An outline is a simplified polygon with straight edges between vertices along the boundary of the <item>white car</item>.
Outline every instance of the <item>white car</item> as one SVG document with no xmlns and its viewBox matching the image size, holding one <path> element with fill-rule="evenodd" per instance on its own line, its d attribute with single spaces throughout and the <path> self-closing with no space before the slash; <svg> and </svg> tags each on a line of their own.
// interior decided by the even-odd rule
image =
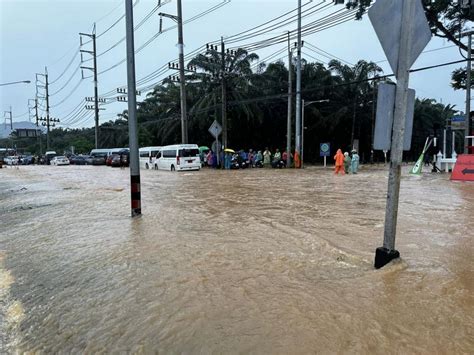
<svg viewBox="0 0 474 355">
<path fill-rule="evenodd" d="M 8 156 L 3 159 L 5 164 L 8 165 L 18 165 L 19 163 L 19 158 L 16 156 Z"/>
<path fill-rule="evenodd" d="M 69 159 L 64 156 L 55 156 L 50 162 L 51 165 L 58 165 L 56 166 L 63 165 L 69 165 L 70 163 Z"/>
</svg>

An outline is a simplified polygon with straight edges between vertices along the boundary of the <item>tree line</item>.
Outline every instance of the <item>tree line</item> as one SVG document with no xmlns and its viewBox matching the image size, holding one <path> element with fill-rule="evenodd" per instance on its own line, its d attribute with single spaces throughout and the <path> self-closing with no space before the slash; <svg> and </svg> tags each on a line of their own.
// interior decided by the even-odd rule
<svg viewBox="0 0 474 355">
<path fill-rule="evenodd" d="M 329 61 L 328 65 L 302 60 L 302 98 L 307 102 L 318 101 L 305 107 L 305 139 L 304 143 L 305 161 L 319 161 L 319 143 L 330 142 L 332 149 L 350 150 L 353 141 L 358 140 L 361 159 L 366 160 L 370 156 L 377 96 L 376 91 L 383 75 L 381 68 L 374 63 L 361 60 L 352 66 L 336 60 Z M 232 55 L 225 55 L 225 78 L 227 97 L 228 145 L 234 149 L 286 149 L 286 142 L 289 68 L 282 62 L 270 63 L 259 63 L 257 54 L 240 49 Z M 188 74 L 186 78 L 189 142 L 209 146 L 213 143 L 213 138 L 207 131 L 213 120 L 222 121 L 222 71 L 219 62 L 220 54 L 210 52 L 198 55 L 189 63 L 197 68 L 197 72 Z M 174 144 L 180 142 L 180 85 L 168 79 L 155 87 L 138 106 L 137 116 L 139 127 L 139 146 Z M 441 137 L 441 130 L 455 111 L 453 106 L 439 103 L 432 99 L 416 99 L 412 149 L 404 155 L 409 159 L 417 158 L 427 136 L 435 134 Z M 51 147 L 57 151 L 69 150 L 73 145 L 76 152 L 88 153 L 94 146 L 94 128 L 70 129 L 58 128 L 51 131 Z M 100 124 L 100 147 L 128 147 L 127 110 L 115 120 Z M 15 142 L 16 146 L 34 153 L 39 153 L 39 140 L 12 137 L 0 144 L 7 147 Z M 294 136 L 295 115 L 292 113 L 292 136 Z M 296 75 L 295 65 L 291 65 L 294 84 Z M 376 156 L 381 157 L 381 152 L 376 152 Z"/>
</svg>

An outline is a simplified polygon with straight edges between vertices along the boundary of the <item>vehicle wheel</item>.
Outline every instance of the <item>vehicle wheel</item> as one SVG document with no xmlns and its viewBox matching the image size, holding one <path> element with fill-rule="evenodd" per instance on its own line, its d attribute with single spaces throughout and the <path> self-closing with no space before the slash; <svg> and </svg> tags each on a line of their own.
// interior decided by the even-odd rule
<svg viewBox="0 0 474 355">
<path fill-rule="evenodd" d="M 158 170 L 158 167 L 156 163 L 154 166 L 155 171 L 156 170 Z"/>
<path fill-rule="evenodd" d="M 148 171 L 149 167 L 148 163 L 147 162 L 145 165 L 145 167 Z"/>
<path fill-rule="evenodd" d="M 175 171 L 175 169 L 174 165 L 171 165 L 171 171 Z"/>
</svg>

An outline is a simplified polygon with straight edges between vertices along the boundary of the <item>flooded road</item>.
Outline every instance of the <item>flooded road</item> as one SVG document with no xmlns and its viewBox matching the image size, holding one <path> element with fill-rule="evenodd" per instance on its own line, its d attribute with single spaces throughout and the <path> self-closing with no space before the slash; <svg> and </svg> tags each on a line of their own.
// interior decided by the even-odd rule
<svg viewBox="0 0 474 355">
<path fill-rule="evenodd" d="M 90 166 L 27 166 L 0 170 L 0 352 L 77 353 L 197 353 L 210 354 L 253 353 L 291 354 L 326 353 L 472 353 L 474 349 L 474 184 L 450 182 L 447 174 L 412 177 L 405 174 L 402 181 L 397 242 L 402 260 L 377 271 L 373 269 L 374 250 L 382 245 L 387 173 L 383 167 L 363 167 L 359 175 L 335 176 L 328 169 L 308 168 L 303 171 L 286 170 L 204 171 L 188 173 L 142 171 L 142 218 L 130 219 L 129 170 Z"/>
</svg>

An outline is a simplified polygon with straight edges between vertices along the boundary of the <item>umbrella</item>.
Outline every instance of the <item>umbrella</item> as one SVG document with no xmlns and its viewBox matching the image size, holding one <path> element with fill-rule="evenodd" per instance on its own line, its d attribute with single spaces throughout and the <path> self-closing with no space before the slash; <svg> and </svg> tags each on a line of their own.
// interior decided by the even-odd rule
<svg viewBox="0 0 474 355">
<path fill-rule="evenodd" d="M 225 151 L 223 152 L 227 152 L 230 153 L 235 154 L 235 151 L 232 149 L 227 148 L 223 150 Z"/>
<path fill-rule="evenodd" d="M 210 150 L 210 148 L 206 146 L 200 146 L 199 149 L 200 152 L 207 151 L 205 150 Z"/>
</svg>

